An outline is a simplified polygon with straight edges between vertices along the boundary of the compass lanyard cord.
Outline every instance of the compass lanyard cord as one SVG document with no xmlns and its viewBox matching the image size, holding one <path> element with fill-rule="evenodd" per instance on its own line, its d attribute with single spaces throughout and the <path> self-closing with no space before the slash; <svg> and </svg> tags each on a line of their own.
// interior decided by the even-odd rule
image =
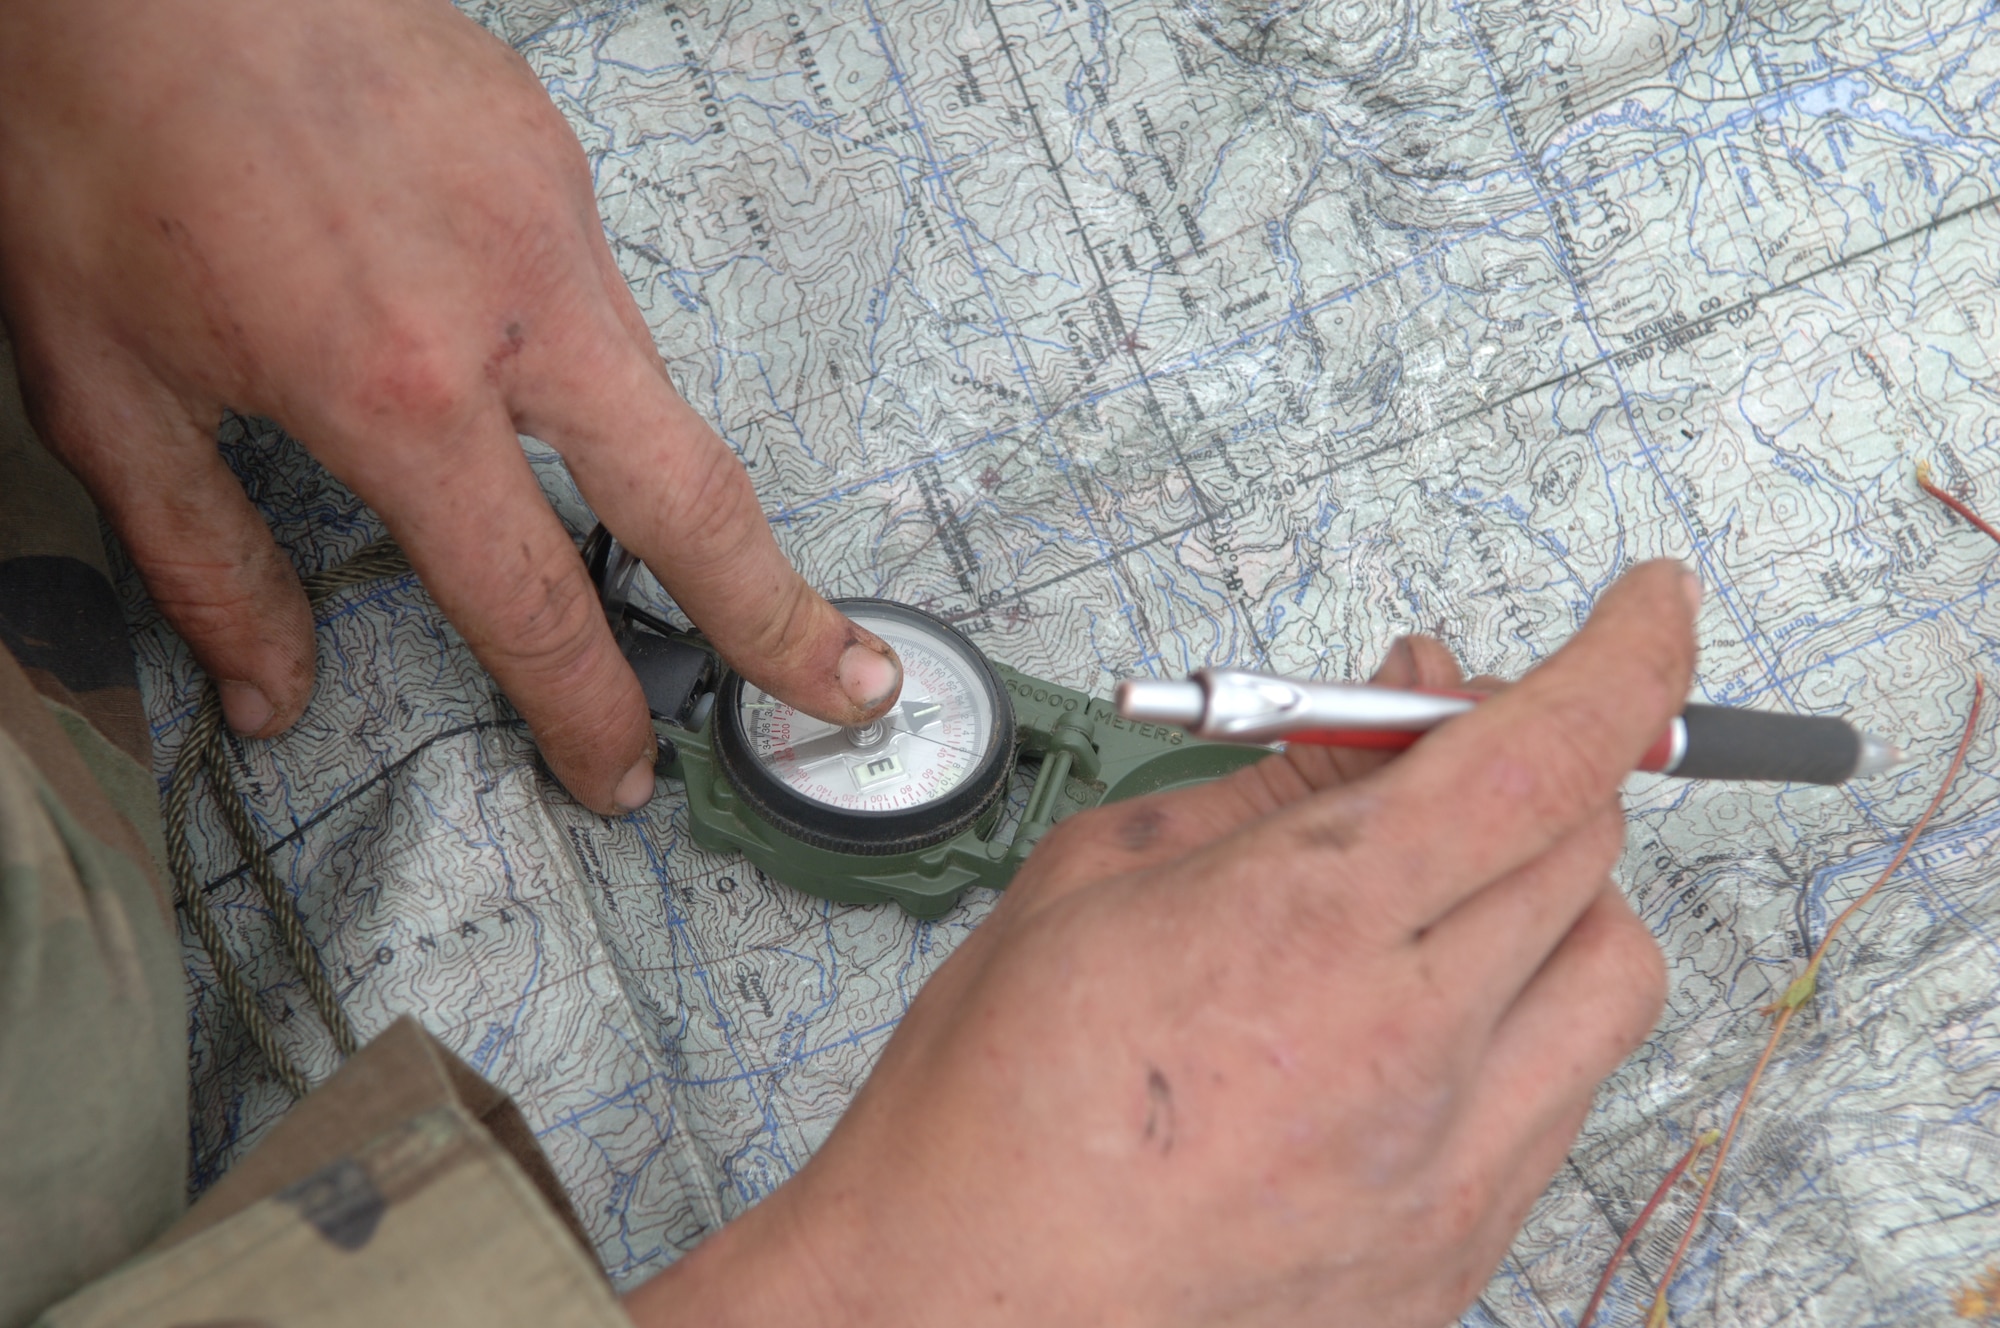
<svg viewBox="0 0 2000 1328">
<path fill-rule="evenodd" d="M 276 1029 L 235 956 L 220 918 L 196 877 L 189 837 L 191 806 L 197 785 L 205 782 L 246 869 L 274 921 L 282 945 L 343 1059 L 358 1050 L 358 1040 L 308 933 L 296 902 L 283 886 L 235 782 L 236 739 L 227 732 L 215 683 L 204 677 L 196 711 L 174 761 L 163 802 L 166 849 L 177 904 L 207 954 L 225 998 L 280 1081 L 297 1098 L 312 1086 L 278 1040 Z M 316 606 L 340 589 L 410 573 L 410 563 L 394 542 L 386 537 L 369 544 L 339 565 L 301 578 L 310 603 Z"/>
</svg>

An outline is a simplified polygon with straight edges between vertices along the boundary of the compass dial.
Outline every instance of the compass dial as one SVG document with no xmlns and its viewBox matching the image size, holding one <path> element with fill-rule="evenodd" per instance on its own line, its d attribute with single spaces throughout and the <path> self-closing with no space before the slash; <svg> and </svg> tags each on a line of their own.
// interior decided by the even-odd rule
<svg viewBox="0 0 2000 1328">
<path fill-rule="evenodd" d="M 1014 748 L 1012 709 L 990 663 L 949 625 L 907 606 L 876 600 L 837 601 L 850 618 L 890 643 L 903 665 L 903 688 L 890 712 L 866 726 L 844 729 L 804 714 L 731 674 L 718 697 L 717 748 L 732 783 L 766 817 L 787 831 L 822 846 L 867 854 L 897 852 L 946 839 L 977 819 L 1002 791 Z"/>
</svg>

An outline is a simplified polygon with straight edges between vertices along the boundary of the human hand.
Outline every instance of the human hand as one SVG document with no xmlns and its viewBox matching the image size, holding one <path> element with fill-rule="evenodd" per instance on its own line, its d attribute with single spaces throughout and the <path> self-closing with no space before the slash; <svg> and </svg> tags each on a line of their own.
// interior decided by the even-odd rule
<svg viewBox="0 0 2000 1328">
<path fill-rule="evenodd" d="M 603 237 L 586 162 L 575 138 L 522 60 L 441 0 L 0 0 L 0 312 L 12 334 L 31 413 L 44 440 L 79 475 L 122 540 L 158 606 L 218 685 L 233 729 L 269 737 L 298 718 L 313 684 L 313 628 L 299 580 L 217 453 L 213 434 L 224 406 L 277 419 L 380 515 L 441 607 L 527 720 L 553 771 L 582 802 L 603 812 L 637 807 L 653 793 L 654 740 L 640 688 L 616 648 L 572 543 L 543 499 L 515 437 L 526 431 L 557 446 L 596 513 L 651 568 L 729 662 L 753 683 L 832 723 L 859 724 L 892 704 L 901 682 L 894 653 L 811 590 L 782 556 L 736 457 L 675 392 Z"/>
<path fill-rule="evenodd" d="M 1574 1139 L 1599 1081 L 1646 1036 L 1664 997 L 1663 960 L 1607 875 L 1623 844 L 1618 786 L 1686 698 L 1692 663 L 1693 576 L 1664 561 L 1641 566 L 1607 593 L 1578 637 L 1521 681 L 1388 762 L 1313 748 L 1270 759 L 1217 784 L 1100 809 L 1064 823 L 1040 845 L 999 906 L 922 990 L 851 1109 L 801 1174 L 627 1301 L 641 1328 L 674 1324 L 1445 1324 L 1475 1296 Z M 1400 686 L 1452 687 L 1458 672 L 1435 643 L 1417 643 L 1377 679 Z"/>
</svg>

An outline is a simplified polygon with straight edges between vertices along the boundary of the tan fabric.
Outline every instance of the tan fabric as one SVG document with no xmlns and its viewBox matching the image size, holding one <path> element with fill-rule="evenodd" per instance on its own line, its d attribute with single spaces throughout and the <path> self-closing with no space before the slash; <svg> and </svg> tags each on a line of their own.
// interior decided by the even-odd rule
<svg viewBox="0 0 2000 1328">
<path fill-rule="evenodd" d="M 107 846 L 144 866 L 163 920 L 172 923 L 171 893 L 162 875 L 152 870 L 152 849 L 106 793 L 83 755 L 10 654 L 0 649 L 0 729 L 11 735 L 66 808 Z M 149 810 L 150 819 L 157 825 L 157 802 Z"/>
<path fill-rule="evenodd" d="M 160 1238 L 159 1247 L 181 1242 L 230 1218 L 261 1199 L 299 1181 L 422 1112 L 455 1105 L 479 1122 L 516 1164 L 584 1254 L 593 1258 L 590 1242 L 554 1172 L 512 1100 L 438 1043 L 417 1021 L 405 1015 L 374 1039 L 288 1114 L 245 1159 L 214 1184 L 185 1216 Z"/>
<path fill-rule="evenodd" d="M 150 761 L 150 734 L 143 712 L 143 704 L 136 686 L 111 686 L 79 692 L 73 691 L 50 669 L 25 668 L 24 672 L 33 687 L 53 705 L 77 714 L 104 741 L 121 752 L 136 769 Z"/>
<path fill-rule="evenodd" d="M 53 717 L 116 812 L 135 832 L 150 858 L 151 875 L 165 904 L 172 893 L 159 811 L 160 802 L 159 785 L 150 771 L 139 764 L 126 749 L 110 741 L 85 715 L 44 695 L 44 709 Z"/>
<path fill-rule="evenodd" d="M 21 1323 L 48 1302 L 115 1265 L 173 1221 L 184 1204 L 188 1132 L 184 979 L 180 951 L 140 839 L 91 780 L 81 757 L 5 652 L 0 650 L 0 1142 L 0 1328 Z"/>
<path fill-rule="evenodd" d="M 43 1314 L 36 1328 L 174 1328 L 258 1325 L 273 1328 L 380 1328 L 387 1324 L 434 1328 L 630 1328 L 628 1321 L 596 1268 L 511 1160 L 467 1111 L 453 1104 L 424 1112 L 303 1180 L 179 1242 L 144 1257 Z"/>
</svg>

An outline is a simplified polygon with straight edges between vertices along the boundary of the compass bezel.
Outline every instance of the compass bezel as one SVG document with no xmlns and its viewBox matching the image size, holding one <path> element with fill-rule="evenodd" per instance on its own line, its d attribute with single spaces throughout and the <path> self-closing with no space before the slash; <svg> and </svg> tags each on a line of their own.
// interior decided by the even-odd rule
<svg viewBox="0 0 2000 1328">
<path fill-rule="evenodd" d="M 923 611 L 893 601 L 871 598 L 844 598 L 831 601 L 845 611 L 895 619 L 939 640 L 940 647 L 960 653 L 985 693 L 992 718 L 987 745 L 964 779 L 944 797 L 912 807 L 881 812 L 834 807 L 804 796 L 769 771 L 756 756 L 742 714 L 744 679 L 731 670 L 719 686 L 713 718 L 714 750 L 731 787 L 751 808 L 781 831 L 815 847 L 866 856 L 884 856 L 928 847 L 952 838 L 973 826 L 1004 793 L 1019 743 L 1012 703 L 999 675 L 987 657 L 951 624 Z"/>
</svg>

